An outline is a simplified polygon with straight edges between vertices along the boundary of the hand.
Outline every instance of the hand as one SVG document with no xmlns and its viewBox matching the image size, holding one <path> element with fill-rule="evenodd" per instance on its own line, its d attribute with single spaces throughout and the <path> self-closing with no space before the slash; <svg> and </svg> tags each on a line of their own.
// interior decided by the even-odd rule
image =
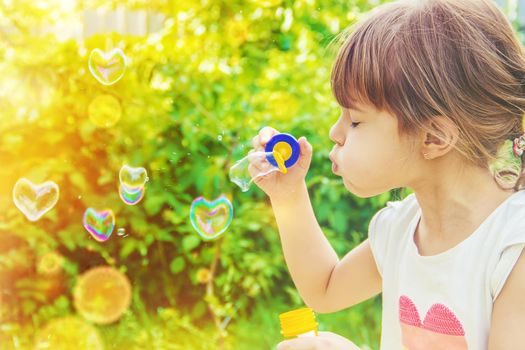
<svg viewBox="0 0 525 350">
<path fill-rule="evenodd" d="M 306 337 L 300 337 L 284 341 L 278 344 L 276 350 L 361 350 L 353 342 L 343 337 L 331 332 L 318 332 L 318 336 Z"/>
<path fill-rule="evenodd" d="M 267 171 L 268 161 L 260 162 L 253 161 L 249 167 L 250 174 L 255 178 L 253 182 L 271 198 L 278 195 L 289 196 L 295 191 L 304 185 L 304 179 L 310 166 L 312 155 L 312 147 L 308 142 L 305 137 L 300 137 L 298 140 L 300 147 L 300 155 L 296 164 L 290 168 L 285 175 L 279 171 L 274 171 L 266 175 L 257 177 L 257 175 Z M 252 144 L 255 152 L 264 152 L 265 146 L 274 135 L 280 133 L 272 127 L 265 127 L 260 130 L 259 134 L 252 139 Z"/>
</svg>

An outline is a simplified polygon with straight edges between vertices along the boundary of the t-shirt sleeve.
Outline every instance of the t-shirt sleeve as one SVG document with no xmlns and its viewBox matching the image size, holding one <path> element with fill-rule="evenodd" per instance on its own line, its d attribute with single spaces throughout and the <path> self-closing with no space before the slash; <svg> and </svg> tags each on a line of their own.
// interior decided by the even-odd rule
<svg viewBox="0 0 525 350">
<path fill-rule="evenodd" d="M 372 218 L 369 224 L 368 233 L 368 237 L 373 256 L 377 266 L 378 270 L 383 278 L 383 267 L 384 259 L 386 255 L 386 251 L 388 246 L 388 236 L 387 228 L 390 226 L 385 224 L 387 220 L 388 215 L 388 211 L 395 209 L 389 204 L 387 207 L 383 208 L 376 213 Z"/>
<path fill-rule="evenodd" d="M 501 291 L 513 268 L 520 256 L 522 251 L 525 246 L 525 242 L 518 242 L 520 243 L 515 243 L 506 247 L 501 254 L 499 260 L 498 260 L 491 276 L 490 284 L 491 286 L 492 300 L 494 302 Z"/>
</svg>

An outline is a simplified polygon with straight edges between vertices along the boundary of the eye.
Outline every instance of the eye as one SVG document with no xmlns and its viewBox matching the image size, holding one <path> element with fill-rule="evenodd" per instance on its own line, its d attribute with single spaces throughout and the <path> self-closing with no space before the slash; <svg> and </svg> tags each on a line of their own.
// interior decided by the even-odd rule
<svg viewBox="0 0 525 350">
<path fill-rule="evenodd" d="M 351 126 L 352 128 L 356 128 L 357 126 L 358 124 L 359 126 L 360 122 L 352 122 Z"/>
</svg>

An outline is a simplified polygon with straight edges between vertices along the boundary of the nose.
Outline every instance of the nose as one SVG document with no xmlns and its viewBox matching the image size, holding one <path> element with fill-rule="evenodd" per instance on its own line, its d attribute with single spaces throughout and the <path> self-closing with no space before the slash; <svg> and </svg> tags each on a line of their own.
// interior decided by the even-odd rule
<svg viewBox="0 0 525 350">
<path fill-rule="evenodd" d="M 330 128 L 329 136 L 332 141 L 341 146 L 344 144 L 344 135 L 342 131 L 341 124 L 341 117 L 339 117 L 339 118 L 335 124 Z"/>
</svg>

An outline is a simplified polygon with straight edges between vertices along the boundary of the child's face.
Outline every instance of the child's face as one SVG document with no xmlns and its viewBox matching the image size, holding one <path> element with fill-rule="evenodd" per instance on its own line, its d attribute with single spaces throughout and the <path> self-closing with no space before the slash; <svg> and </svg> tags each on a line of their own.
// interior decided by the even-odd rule
<svg viewBox="0 0 525 350">
<path fill-rule="evenodd" d="M 335 174 L 341 176 L 345 186 L 351 193 L 364 198 L 375 196 L 394 188 L 404 187 L 409 176 L 414 176 L 421 157 L 416 157 L 417 153 L 410 149 L 409 139 L 399 139 L 397 129 L 397 119 L 388 113 L 376 110 L 373 106 L 359 105 L 359 110 L 341 108 L 342 112 L 339 118 L 330 131 L 330 137 L 335 143 L 329 158 L 336 164 L 333 168 Z"/>
</svg>

